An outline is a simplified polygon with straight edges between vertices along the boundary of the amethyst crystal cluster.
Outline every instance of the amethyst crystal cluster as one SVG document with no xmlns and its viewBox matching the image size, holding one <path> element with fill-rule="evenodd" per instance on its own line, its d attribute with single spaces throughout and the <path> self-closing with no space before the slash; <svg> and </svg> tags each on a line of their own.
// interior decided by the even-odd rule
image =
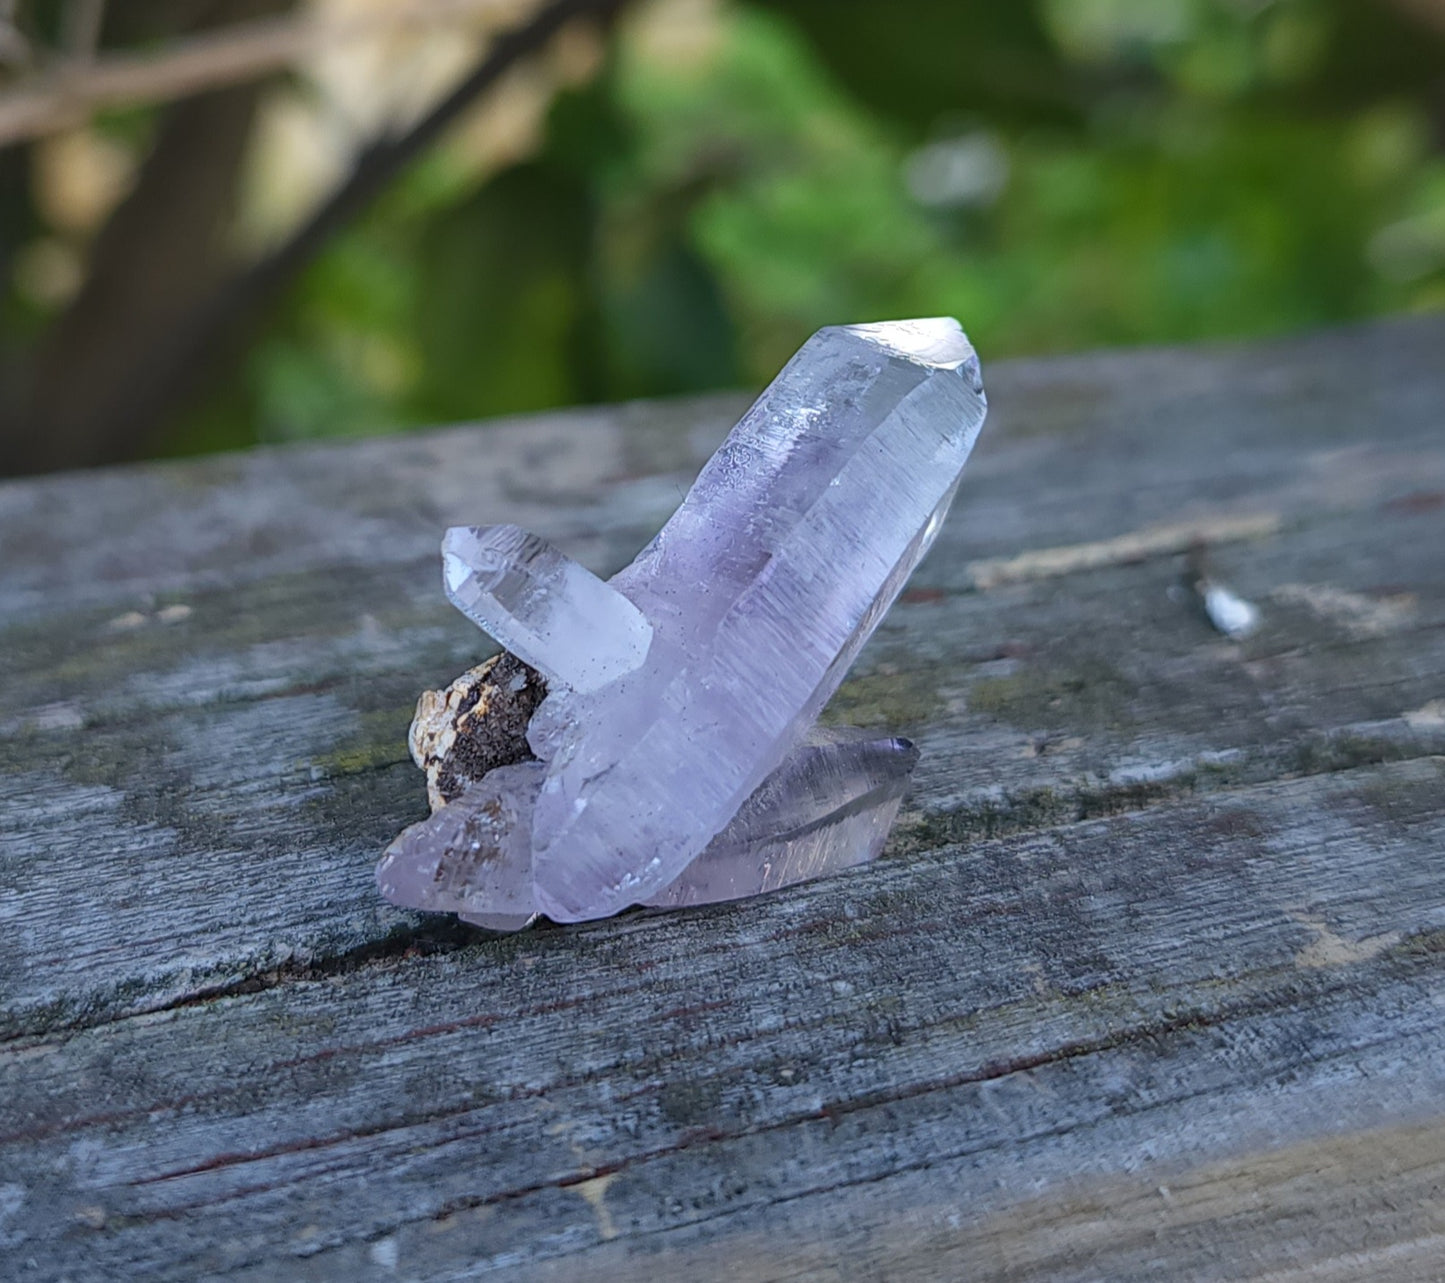
<svg viewBox="0 0 1445 1283">
<path fill-rule="evenodd" d="M 454 912 L 482 926 L 513 930 L 540 913 L 562 922 L 601 918 L 634 904 L 677 906 L 747 896 L 870 860 L 881 849 L 918 754 L 905 739 L 813 727 L 816 718 L 939 531 L 986 412 L 977 358 L 956 321 L 932 319 L 824 329 L 805 344 L 729 435 L 672 518 L 633 562 L 606 583 L 541 539 L 512 526 L 451 529 L 443 543 L 444 583 L 451 601 L 546 685 L 514 760 L 490 767 L 393 842 L 376 871 L 382 894 L 402 906 Z"/>
</svg>

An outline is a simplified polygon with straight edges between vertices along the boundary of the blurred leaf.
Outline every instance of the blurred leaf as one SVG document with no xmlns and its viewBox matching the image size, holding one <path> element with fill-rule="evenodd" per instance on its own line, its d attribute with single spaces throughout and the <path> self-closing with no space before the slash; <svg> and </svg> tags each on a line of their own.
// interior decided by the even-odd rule
<svg viewBox="0 0 1445 1283">
<path fill-rule="evenodd" d="M 556 100 L 539 153 L 486 182 L 439 148 L 328 249 L 251 356 L 246 379 L 195 421 L 192 444 L 366 431 L 560 405 L 764 382 L 820 324 L 918 314 L 958 314 L 987 356 L 1282 331 L 1400 308 L 1445 305 L 1445 163 L 1439 155 L 1437 88 L 1445 50 L 1382 6 L 1361 0 L 894 0 L 654 0 L 625 31 L 599 79 Z M 27 322 L 12 290 L 1 313 L 13 334 Z M 25 210 L 0 205 L 6 226 L 27 227 Z"/>
<path fill-rule="evenodd" d="M 585 305 L 590 204 L 586 190 L 574 179 L 539 165 L 519 166 L 490 183 L 469 200 L 433 220 L 419 253 L 417 286 L 411 323 L 426 361 L 423 377 L 408 401 L 413 414 L 438 421 L 538 408 L 582 399 L 573 358 Z"/>
</svg>

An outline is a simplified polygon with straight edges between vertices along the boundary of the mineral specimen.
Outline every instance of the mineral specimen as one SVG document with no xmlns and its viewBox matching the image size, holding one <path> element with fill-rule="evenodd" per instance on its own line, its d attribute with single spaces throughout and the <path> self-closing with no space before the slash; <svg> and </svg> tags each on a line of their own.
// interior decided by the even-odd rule
<svg viewBox="0 0 1445 1283">
<path fill-rule="evenodd" d="M 907 739 L 870 736 L 854 728 L 812 729 L 806 744 L 792 753 L 675 882 L 644 902 L 651 906 L 678 907 L 753 895 L 871 860 L 880 852 L 919 754 Z M 389 900 L 414 908 L 454 912 L 467 921 L 495 930 L 516 930 L 537 914 L 530 887 L 532 813 L 546 768 L 534 759 L 496 768 L 396 838 L 378 867 L 378 883 Z"/>
<path fill-rule="evenodd" d="M 905 740 L 809 734 L 815 719 L 939 530 L 986 412 L 977 359 L 955 320 L 935 319 L 824 329 L 806 343 L 735 428 L 661 532 L 633 563 L 605 583 L 543 540 L 510 526 L 450 530 L 443 545 L 445 588 L 454 604 L 545 679 L 547 692 L 526 729 L 533 760 L 499 764 L 393 843 L 377 871 L 383 894 L 410 907 L 444 909 L 493 926 L 517 926 L 539 912 L 565 922 L 608 916 L 631 904 L 683 905 L 752 894 L 869 859 L 880 849 L 917 754 Z"/>
</svg>

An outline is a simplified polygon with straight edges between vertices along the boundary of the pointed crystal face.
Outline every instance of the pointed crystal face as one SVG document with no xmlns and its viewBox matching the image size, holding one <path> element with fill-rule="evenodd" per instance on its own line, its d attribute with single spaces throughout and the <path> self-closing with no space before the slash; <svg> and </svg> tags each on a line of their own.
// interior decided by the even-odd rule
<svg viewBox="0 0 1445 1283">
<path fill-rule="evenodd" d="M 533 852 L 538 904 L 562 921 L 604 915 L 654 895 L 677 878 L 812 724 L 936 533 L 982 422 L 985 406 L 975 356 L 955 321 L 928 321 L 823 330 L 805 345 L 732 432 L 657 539 L 611 583 L 640 607 L 654 627 L 654 643 L 644 664 L 587 702 L 578 701 L 573 738 L 553 756 L 534 819 Z"/>
<path fill-rule="evenodd" d="M 818 733 L 816 727 L 808 742 L 793 751 L 747 801 L 735 817 L 675 881 L 645 902 L 653 907 L 678 907 L 742 898 L 823 876 L 872 860 L 881 852 L 919 756 L 916 747 L 905 738 L 869 736 L 851 727 Z"/>
<path fill-rule="evenodd" d="M 452 528 L 443 541 L 444 581 L 449 600 L 510 652 L 543 674 L 549 683 L 582 692 L 595 691 L 638 667 L 646 655 L 652 636 L 651 624 L 631 601 L 549 543 L 511 524 L 479 528 Z"/>
<path fill-rule="evenodd" d="M 541 782 L 542 764 L 530 762 L 498 767 L 427 819 L 404 830 L 389 846 L 376 870 L 377 886 L 388 900 L 408 907 L 445 912 L 506 914 L 525 919 L 535 912 L 530 883 L 530 818 L 535 796 Z"/>
<path fill-rule="evenodd" d="M 452 530 L 444 544 L 447 590 L 455 605 L 548 679 L 549 695 L 533 716 L 527 739 L 539 759 L 475 794 L 510 817 L 489 839 L 506 856 L 480 865 L 508 869 L 504 886 L 477 880 L 463 911 L 508 922 L 536 909 L 564 922 L 606 916 L 634 903 L 679 904 L 750 894 L 854 862 L 880 848 L 913 762 L 912 747 L 802 745 L 813 721 L 939 531 L 986 412 L 978 362 L 956 321 L 933 319 L 824 329 L 804 346 L 734 429 L 662 531 L 633 563 L 606 584 L 543 541 L 511 526 Z M 392 844 L 388 877 L 396 889 L 405 865 L 411 893 L 437 902 L 448 863 L 427 864 L 437 846 L 480 853 L 461 814 L 442 820 L 461 798 Z M 784 824 L 785 803 L 816 812 L 815 820 Z"/>
</svg>

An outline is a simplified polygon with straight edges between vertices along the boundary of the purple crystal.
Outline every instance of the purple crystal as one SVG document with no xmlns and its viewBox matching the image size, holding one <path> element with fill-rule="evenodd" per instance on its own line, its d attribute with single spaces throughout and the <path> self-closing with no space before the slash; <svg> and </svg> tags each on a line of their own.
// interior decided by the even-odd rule
<svg viewBox="0 0 1445 1283">
<path fill-rule="evenodd" d="M 872 736 L 852 728 L 816 729 L 759 788 L 730 823 L 676 881 L 645 902 L 652 907 L 679 907 L 747 897 L 872 860 L 881 850 L 918 757 L 917 749 L 904 738 Z M 377 869 L 378 883 L 388 899 L 414 908 L 454 912 L 467 921 L 494 930 L 516 930 L 539 913 L 532 896 L 530 843 L 531 815 L 546 768 L 536 761 L 496 769 L 427 819 L 405 829 L 390 846 Z"/>
<path fill-rule="evenodd" d="M 629 599 L 545 541 L 511 524 L 482 528 L 452 528 L 443 541 L 444 584 L 454 605 L 525 663 L 541 672 L 550 684 L 584 692 L 596 690 L 639 667 L 648 651 L 653 631 L 645 616 Z"/>
<path fill-rule="evenodd" d="M 391 843 L 376 870 L 378 886 L 388 900 L 414 908 L 459 913 L 486 913 L 525 921 L 536 912 L 530 885 L 530 819 L 544 770 L 540 762 L 528 762 L 496 768 L 450 803 L 443 805 L 428 818 L 407 828 Z"/>
<path fill-rule="evenodd" d="M 652 907 L 676 907 L 743 898 L 821 876 L 874 859 L 882 849 L 918 758 L 918 749 L 906 738 L 870 736 L 851 727 L 825 732 L 815 728 L 804 745 L 793 751 L 753 794 L 730 823 L 671 885 L 645 902 Z"/>
<path fill-rule="evenodd" d="M 511 527 L 452 530 L 445 543 L 447 592 L 468 616 L 546 675 L 551 692 L 533 716 L 527 737 L 540 762 L 499 772 L 397 840 L 378 871 L 385 893 L 396 902 L 511 920 L 535 909 L 563 922 L 603 917 L 634 903 L 685 904 L 750 894 L 872 857 L 894 816 L 913 757 L 895 741 L 803 744 L 805 734 L 936 535 L 985 415 L 977 357 L 955 321 L 937 319 L 824 329 L 807 342 L 728 437 L 668 524 L 633 563 L 605 584 L 550 546 Z M 468 846 L 480 834 L 504 852 L 453 884 L 438 851 Z M 491 826 L 443 816 L 462 803 L 489 810 Z"/>
</svg>

